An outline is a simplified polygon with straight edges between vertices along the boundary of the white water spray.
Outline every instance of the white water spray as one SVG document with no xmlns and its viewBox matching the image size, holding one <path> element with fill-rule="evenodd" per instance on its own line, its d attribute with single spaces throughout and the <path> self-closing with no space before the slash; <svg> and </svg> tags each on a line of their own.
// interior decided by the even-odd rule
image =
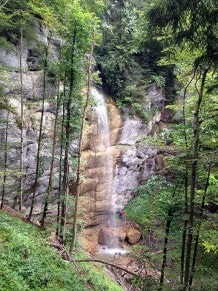
<svg viewBox="0 0 218 291">
<path fill-rule="evenodd" d="M 97 151 L 105 153 L 104 158 L 103 173 L 103 179 L 102 183 L 106 186 L 105 192 L 106 198 L 109 206 L 108 213 L 107 226 L 113 229 L 115 234 L 112 242 L 108 242 L 108 247 L 113 247 L 113 248 L 118 246 L 117 225 L 116 220 L 115 205 L 115 201 L 113 201 L 112 189 L 113 175 L 113 158 L 110 149 L 110 128 L 106 105 L 104 95 L 96 89 L 92 87 L 91 94 L 94 101 L 94 107 L 93 107 L 97 121 L 99 141 Z"/>
</svg>

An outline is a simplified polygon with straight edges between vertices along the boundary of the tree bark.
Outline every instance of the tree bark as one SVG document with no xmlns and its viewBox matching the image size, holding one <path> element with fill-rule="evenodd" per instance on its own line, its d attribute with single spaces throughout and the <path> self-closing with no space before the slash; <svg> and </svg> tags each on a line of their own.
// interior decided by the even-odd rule
<svg viewBox="0 0 218 291">
<path fill-rule="evenodd" d="M 44 113 L 44 109 L 46 90 L 46 82 L 47 66 L 48 48 L 46 48 L 45 51 L 44 71 L 43 80 L 43 94 L 42 99 L 41 114 L 39 132 L 38 145 L 36 161 L 36 168 L 35 179 L 33 187 L 33 195 L 31 203 L 30 211 L 28 216 L 28 220 L 31 220 L 32 215 L 35 202 L 35 200 L 37 185 L 39 177 L 40 163 L 40 155 L 41 147 L 43 132 L 43 127 Z"/>
<path fill-rule="evenodd" d="M 23 30 L 21 27 L 20 32 L 20 84 L 21 88 L 20 93 L 21 111 L 21 121 L 20 125 L 21 131 L 21 147 L 20 166 L 20 195 L 19 208 L 20 212 L 22 210 L 23 198 L 23 177 L 24 179 L 23 168 L 24 150 L 24 144 L 23 146 L 24 140 L 23 132 L 24 122 L 24 109 L 23 90 L 23 75 L 22 60 L 23 38 Z"/>
<path fill-rule="evenodd" d="M 168 235 L 169 236 L 170 229 L 171 223 L 173 219 L 173 211 L 171 207 L 168 212 L 168 214 L 166 226 L 164 242 L 163 254 L 163 258 L 161 270 L 160 285 L 158 289 L 160 291 L 162 290 L 163 286 L 165 271 L 167 255 Z"/>
<path fill-rule="evenodd" d="M 61 139 L 60 151 L 60 155 L 59 174 L 59 181 L 58 192 L 57 215 L 57 221 L 56 232 L 56 236 L 59 237 L 61 232 L 60 229 L 61 213 L 61 209 L 62 185 L 62 161 L 64 142 L 64 133 L 65 115 L 65 104 L 64 100 L 66 93 L 66 75 L 65 73 L 64 80 L 64 89 L 62 103 L 62 114 L 61 131 L 61 135 L 60 139 Z"/>
<path fill-rule="evenodd" d="M 186 129 L 186 97 L 188 88 L 194 79 L 196 75 L 196 70 L 195 70 L 192 77 L 187 84 L 184 90 L 183 99 L 182 115 L 183 117 L 184 134 L 185 146 L 186 157 L 185 166 L 184 187 L 184 212 L 185 218 L 183 226 L 182 239 L 181 251 L 180 266 L 181 270 L 180 271 L 180 282 L 181 286 L 183 284 L 184 276 L 185 257 L 186 243 L 187 231 L 188 221 L 186 217 L 187 214 L 188 216 L 188 181 L 189 169 L 187 160 L 189 160 L 189 156 L 188 143 L 188 139 Z"/>
<path fill-rule="evenodd" d="M 189 223 L 188 232 L 186 254 L 185 266 L 184 281 L 184 285 L 183 290 L 187 289 L 189 283 L 190 273 L 191 252 L 192 250 L 193 231 L 194 223 L 194 212 L 195 198 L 196 184 L 197 172 L 198 158 L 199 154 L 198 153 L 199 147 L 200 127 L 199 116 L 201 105 L 203 99 L 204 89 L 207 73 L 209 69 L 209 67 L 202 72 L 200 91 L 198 93 L 198 100 L 197 100 L 194 114 L 193 131 L 194 135 L 193 154 L 192 158 L 193 160 L 191 168 L 191 183 L 190 196 L 189 219 Z"/>
<path fill-rule="evenodd" d="M 50 167 L 49 180 L 45 198 L 44 205 L 43 213 L 41 221 L 41 227 L 44 228 L 44 225 L 45 219 L 47 215 L 49 200 L 52 191 L 53 183 L 53 173 L 54 169 L 55 153 L 57 137 L 57 128 L 58 116 L 60 105 L 60 87 L 59 89 L 60 84 L 60 80 L 58 80 L 57 98 L 55 116 L 54 131 L 52 146 L 52 154 Z"/>
<path fill-rule="evenodd" d="M 7 113 L 6 127 L 5 129 L 5 133 L 4 150 L 4 164 L 3 181 L 2 189 L 1 204 L 1 209 L 3 209 L 4 204 L 5 190 L 7 174 L 8 155 L 7 150 L 8 152 L 8 136 L 9 120 L 9 110 Z"/>
<path fill-rule="evenodd" d="M 76 233 L 77 221 L 78 209 L 78 205 L 80 193 L 80 171 L 81 155 L 82 139 L 85 122 L 86 113 L 90 97 L 91 83 L 92 63 L 93 52 L 95 43 L 95 39 L 94 32 L 92 36 L 92 41 L 89 59 L 88 70 L 87 90 L 87 93 L 82 115 L 82 122 L 80 130 L 79 143 L 78 163 L 77 164 L 77 176 L 76 181 L 77 189 L 75 201 L 74 214 L 73 228 L 73 232 L 69 253 L 71 254 L 73 251 L 75 245 Z"/>
<path fill-rule="evenodd" d="M 195 238 L 194 249 L 192 263 L 191 269 L 191 273 L 189 281 L 189 286 L 193 285 L 192 284 L 195 270 L 197 254 L 199 238 L 201 225 L 201 221 L 198 225 L 197 234 Z M 200 214 L 200 217 L 202 217 L 203 211 L 205 205 L 205 201 L 209 184 L 211 169 L 211 164 L 209 164 L 207 180 L 206 181 L 204 192 L 202 199 Z"/>
<path fill-rule="evenodd" d="M 72 105 L 72 101 L 74 86 L 75 79 L 74 72 L 74 65 L 75 51 L 76 39 L 77 35 L 76 26 L 75 26 L 73 35 L 71 51 L 70 70 L 69 91 L 66 108 L 66 112 L 67 116 L 66 116 L 65 137 L 65 147 L 64 160 L 63 187 L 63 194 L 61 198 L 61 208 L 60 229 L 60 237 L 64 242 L 64 232 L 66 217 L 66 201 L 68 189 L 68 184 L 69 162 L 69 149 L 70 143 L 71 129 L 71 125 L 70 123 L 72 114 L 71 109 Z"/>
</svg>

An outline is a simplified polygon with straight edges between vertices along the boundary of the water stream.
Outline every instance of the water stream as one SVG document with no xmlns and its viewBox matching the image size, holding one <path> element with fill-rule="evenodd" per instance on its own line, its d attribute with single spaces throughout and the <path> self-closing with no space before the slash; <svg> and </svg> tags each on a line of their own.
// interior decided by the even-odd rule
<svg viewBox="0 0 218 291">
<path fill-rule="evenodd" d="M 113 201 L 112 189 L 113 175 L 113 157 L 111 153 L 110 144 L 110 127 L 106 104 L 104 95 L 99 91 L 95 88 L 92 88 L 91 93 L 94 103 L 93 107 L 95 114 L 97 122 L 97 127 L 99 139 L 98 144 L 97 151 L 104 153 L 102 156 L 104 160 L 103 163 L 103 171 L 102 176 L 103 178 L 101 182 L 105 187 L 105 199 L 107 199 L 107 203 L 109 206 L 107 213 L 108 217 L 107 218 L 107 227 L 113 230 L 115 234 L 112 241 L 108 241 L 107 247 L 114 248 L 118 247 L 118 237 L 116 234 L 117 228 L 115 208 L 115 201 Z"/>
</svg>

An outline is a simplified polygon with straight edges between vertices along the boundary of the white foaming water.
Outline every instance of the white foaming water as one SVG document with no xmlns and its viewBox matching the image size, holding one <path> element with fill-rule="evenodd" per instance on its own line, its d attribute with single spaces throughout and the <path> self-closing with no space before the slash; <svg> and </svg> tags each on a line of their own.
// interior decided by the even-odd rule
<svg viewBox="0 0 218 291">
<path fill-rule="evenodd" d="M 119 255 L 123 255 L 128 253 L 129 251 L 125 249 L 117 247 L 118 248 L 113 248 L 104 247 L 100 248 L 100 249 L 98 253 L 101 255 L 105 255 L 103 254 L 109 255 L 113 255 L 113 256 L 117 254 Z"/>
<path fill-rule="evenodd" d="M 110 205 L 110 209 L 108 209 L 108 226 L 114 228 L 112 229 L 117 229 L 115 210 L 115 201 L 113 201 L 112 191 L 113 173 L 113 159 L 112 155 L 110 151 L 110 131 L 109 122 L 105 100 L 104 95 L 99 91 L 95 88 L 91 88 L 91 95 L 93 99 L 95 104 L 93 108 L 97 119 L 98 127 L 99 140 L 98 151 L 105 153 L 104 158 L 103 180 L 107 181 L 106 182 L 105 187 L 106 192 L 106 196 Z M 118 238 L 116 234 L 113 240 L 113 246 L 116 247 L 118 246 Z M 108 242 L 108 246 L 110 246 L 111 242 Z"/>
</svg>

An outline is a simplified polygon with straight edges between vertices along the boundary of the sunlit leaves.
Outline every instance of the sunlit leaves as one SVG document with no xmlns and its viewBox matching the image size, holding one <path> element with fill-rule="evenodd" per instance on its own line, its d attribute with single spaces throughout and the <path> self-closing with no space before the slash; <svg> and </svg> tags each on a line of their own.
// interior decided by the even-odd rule
<svg viewBox="0 0 218 291">
<path fill-rule="evenodd" d="M 147 230 L 155 221 L 159 220 L 163 223 L 166 218 L 168 214 L 169 209 L 173 209 L 173 213 L 180 213 L 182 208 L 182 195 L 180 195 L 180 191 L 177 192 L 176 188 L 172 184 L 168 182 L 162 177 L 153 177 L 147 181 L 147 183 L 139 187 L 138 190 L 139 191 L 138 196 L 133 199 L 129 204 L 127 208 L 127 216 L 134 221 L 140 224 L 144 230 Z"/>
<path fill-rule="evenodd" d="M 201 225 L 202 229 L 200 236 L 200 243 L 203 247 L 205 252 L 207 253 L 211 252 L 216 253 L 218 253 L 218 241 L 217 239 L 218 235 L 218 231 L 216 223 L 217 216 L 216 214 L 216 219 L 214 216 L 213 219 L 215 221 L 207 221 L 203 222 L 202 227 Z"/>
</svg>

